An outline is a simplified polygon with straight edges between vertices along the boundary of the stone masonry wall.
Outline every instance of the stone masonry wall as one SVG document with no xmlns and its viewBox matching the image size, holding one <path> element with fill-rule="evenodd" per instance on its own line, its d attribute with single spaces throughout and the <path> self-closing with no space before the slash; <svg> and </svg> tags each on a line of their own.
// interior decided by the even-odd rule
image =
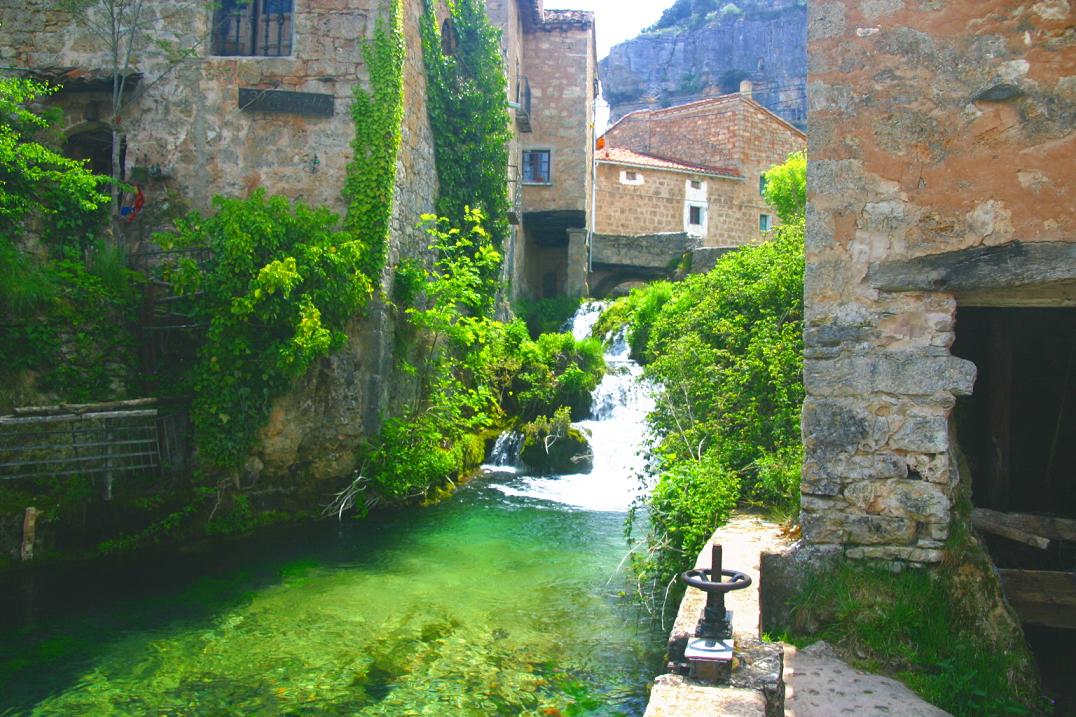
<svg viewBox="0 0 1076 717">
<path fill-rule="evenodd" d="M 1073 219 L 1076 212 L 1076 81 L 1071 6 L 1067 0 L 1012 1 L 1008 0 L 817 0 L 811 4 L 809 22 L 810 153 L 806 291 L 804 440 L 806 448 L 802 503 L 803 535 L 810 545 L 842 546 L 849 557 L 932 563 L 941 560 L 957 473 L 950 460 L 949 421 L 956 397 L 973 392 L 976 366 L 950 355 L 959 291 L 932 291 L 922 276 L 910 277 L 906 288 L 885 267 L 928 257 L 953 269 L 969 254 L 1004 245 L 1074 242 Z M 998 295 L 1036 281 L 1035 272 L 1003 272 L 999 265 L 993 290 Z M 871 280 L 878 273 L 890 276 L 885 288 Z M 993 271 L 981 267 L 988 285 Z"/>
<path fill-rule="evenodd" d="M 210 10 L 199 0 L 146 3 L 154 34 L 139 49 L 133 64 L 145 77 L 122 119 L 128 137 L 127 167 L 160 165 L 166 177 L 147 184 L 147 218 L 168 190 L 196 209 L 208 210 L 213 195 L 244 196 L 258 188 L 343 212 L 342 187 L 355 131 L 350 112 L 353 87 L 368 82 L 360 45 L 388 10 L 388 0 L 310 0 L 296 3 L 292 55 L 288 57 L 213 57 L 208 42 Z M 349 326 L 350 345 L 315 366 L 290 394 L 276 402 L 259 448 L 246 466 L 248 474 L 285 475 L 298 471 L 317 477 L 339 477 L 352 471 L 358 440 L 376 431 L 391 396 L 406 395 L 411 388 L 394 372 L 393 339 L 395 320 L 387 307 L 377 300 Z M 424 0 L 404 0 L 408 55 L 405 68 L 406 107 L 387 266 L 381 280 L 385 292 L 391 292 L 392 265 L 402 257 L 422 257 L 429 240 L 418 228 L 420 214 L 433 211 L 436 177 L 418 25 Z M 45 0 L 0 0 L 0 18 L 5 34 L 0 61 L 15 68 L 75 67 L 102 71 L 110 66 L 100 42 Z M 326 93 L 335 98 L 332 117 L 240 110 L 238 88 Z M 68 132 L 80 131 L 93 101 L 107 122 L 110 104 L 105 93 L 63 93 L 54 98 L 67 111 Z M 190 50 L 190 56 L 174 62 L 157 50 L 151 38 Z"/>
<path fill-rule="evenodd" d="M 778 224 L 776 216 L 760 194 L 759 179 L 762 173 L 785 160 L 790 153 L 806 148 L 805 135 L 748 98 L 736 94 L 662 110 L 637 112 L 624 118 L 605 134 L 609 147 L 628 149 L 697 166 L 719 168 L 743 177 L 741 181 L 711 180 L 710 203 L 718 205 L 711 211 L 706 246 L 737 246 L 762 240 L 760 215 L 769 215 L 771 226 Z M 620 189 L 601 180 L 599 194 L 622 193 Z M 649 231 L 682 231 L 682 217 L 672 225 Z"/>
<path fill-rule="evenodd" d="M 602 234 L 639 235 L 684 232 L 686 186 L 688 181 L 695 180 L 705 183 L 707 194 L 707 232 L 702 241 L 705 246 L 740 246 L 756 236 L 749 221 L 745 226 L 740 205 L 734 201 L 744 180 L 660 169 L 631 167 L 612 163 L 598 162 L 598 189 L 595 231 Z M 620 180 L 622 171 L 635 171 L 642 180 L 642 184 L 623 184 Z"/>
<path fill-rule="evenodd" d="M 590 205 L 589 184 L 593 153 L 592 132 L 587 129 L 592 121 L 594 96 L 593 29 L 544 29 L 540 27 L 524 35 L 524 56 L 533 96 L 532 115 L 533 133 L 522 135 L 520 141 L 523 149 L 551 149 L 551 182 L 549 186 L 528 185 L 524 187 L 523 201 L 525 212 L 564 210 L 587 211 Z M 565 66 L 586 70 L 565 72 Z"/>
</svg>

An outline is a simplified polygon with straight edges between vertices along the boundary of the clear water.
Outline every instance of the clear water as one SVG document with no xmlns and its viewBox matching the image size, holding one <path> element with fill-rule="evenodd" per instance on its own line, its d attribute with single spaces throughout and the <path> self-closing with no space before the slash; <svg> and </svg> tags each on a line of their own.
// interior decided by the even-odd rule
<svg viewBox="0 0 1076 717">
<path fill-rule="evenodd" d="M 641 715 L 647 682 L 657 673 L 664 640 L 658 627 L 631 604 L 627 577 L 619 567 L 624 554 L 623 519 L 635 487 L 634 464 L 646 394 L 630 388 L 636 369 L 624 363 L 599 390 L 627 398 L 609 401 L 607 414 L 585 423 L 595 433 L 595 474 L 540 479 L 494 467 L 443 504 L 341 525 L 325 524 L 215 547 L 213 551 L 121 566 L 42 575 L 0 587 L 0 715 L 446 715 Z"/>
</svg>

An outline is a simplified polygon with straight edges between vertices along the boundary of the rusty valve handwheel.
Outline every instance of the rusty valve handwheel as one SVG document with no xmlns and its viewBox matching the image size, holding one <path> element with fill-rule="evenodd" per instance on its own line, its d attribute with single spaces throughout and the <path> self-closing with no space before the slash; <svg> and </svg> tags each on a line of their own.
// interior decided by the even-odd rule
<svg viewBox="0 0 1076 717">
<path fill-rule="evenodd" d="M 739 571 L 724 569 L 720 570 L 720 575 L 731 579 L 727 581 L 713 581 L 711 569 L 694 569 L 682 573 L 681 580 L 686 584 L 708 593 L 725 593 L 746 588 L 752 584 L 752 579 L 750 575 Z"/>
</svg>

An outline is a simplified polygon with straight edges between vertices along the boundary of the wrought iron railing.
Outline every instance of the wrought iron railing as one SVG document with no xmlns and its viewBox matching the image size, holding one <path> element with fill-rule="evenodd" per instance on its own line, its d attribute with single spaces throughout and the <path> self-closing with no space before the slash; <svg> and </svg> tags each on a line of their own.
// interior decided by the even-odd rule
<svg viewBox="0 0 1076 717">
<path fill-rule="evenodd" d="M 519 93 L 518 108 L 516 111 L 516 121 L 518 129 L 522 132 L 528 133 L 532 131 L 531 117 L 532 109 L 532 94 L 528 76 L 524 76 L 521 80 L 521 85 Z"/>
<path fill-rule="evenodd" d="M 293 0 L 222 0 L 214 15 L 213 53 L 217 55 L 228 56 L 290 56 L 292 49 L 293 15 Z"/>
</svg>

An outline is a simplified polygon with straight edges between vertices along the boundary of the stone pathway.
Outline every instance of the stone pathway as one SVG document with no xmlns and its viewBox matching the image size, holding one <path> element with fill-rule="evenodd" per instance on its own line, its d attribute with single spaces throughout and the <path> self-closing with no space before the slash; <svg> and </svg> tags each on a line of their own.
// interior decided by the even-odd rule
<svg viewBox="0 0 1076 717">
<path fill-rule="evenodd" d="M 820 643 L 800 650 L 786 644 L 784 678 L 786 684 L 785 717 L 947 717 L 947 713 L 925 702 L 896 680 L 856 670 L 839 658 L 827 644 Z M 778 525 L 753 515 L 737 515 L 713 536 L 722 545 L 724 567 L 750 573 L 754 582 L 751 588 L 729 593 L 725 605 L 733 612 L 733 625 L 735 633 L 757 638 L 759 617 L 758 590 L 760 552 L 777 548 L 787 542 Z M 741 690 L 719 690 L 694 684 L 680 677 L 665 674 L 656 681 L 645 717 L 731 717 L 764 715 L 764 708 L 757 693 Z M 705 602 L 705 595 L 700 591 L 688 588 L 672 633 L 683 631 L 691 632 Z M 709 566 L 708 548 L 699 559 L 700 564 Z"/>
<path fill-rule="evenodd" d="M 901 683 L 893 679 L 856 670 L 840 659 L 826 643 L 820 642 L 800 650 L 790 646 L 785 647 L 786 717 L 839 717 L 846 714 L 855 717 L 947 717 L 948 713 L 925 702 Z"/>
</svg>

